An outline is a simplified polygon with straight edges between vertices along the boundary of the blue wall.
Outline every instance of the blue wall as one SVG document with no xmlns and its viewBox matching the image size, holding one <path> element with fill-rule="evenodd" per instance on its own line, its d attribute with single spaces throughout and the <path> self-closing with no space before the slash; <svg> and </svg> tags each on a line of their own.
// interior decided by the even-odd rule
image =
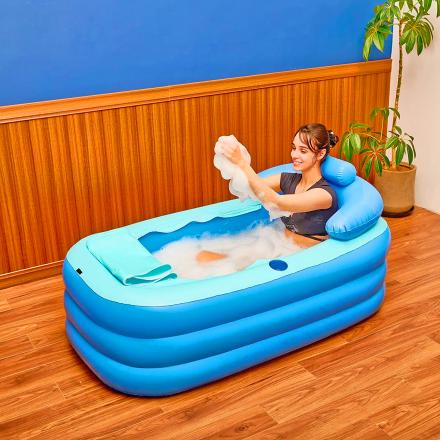
<svg viewBox="0 0 440 440">
<path fill-rule="evenodd" d="M 373 14 L 373 7 L 381 0 L 317 0 L 310 2 L 287 0 L 270 1 L 264 0 L 0 0 L 0 105 L 28 102 L 128 90 L 183 83 L 362 61 L 362 50 L 364 27 Z M 373 49 L 371 59 L 391 58 L 391 37 L 383 53 Z"/>
</svg>

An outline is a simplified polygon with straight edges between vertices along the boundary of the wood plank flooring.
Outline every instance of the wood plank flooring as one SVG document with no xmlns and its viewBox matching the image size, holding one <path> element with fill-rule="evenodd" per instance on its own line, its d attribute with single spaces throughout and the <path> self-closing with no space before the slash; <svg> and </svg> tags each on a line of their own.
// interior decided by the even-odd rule
<svg viewBox="0 0 440 440">
<path fill-rule="evenodd" d="M 440 216 L 417 207 L 411 217 L 387 220 L 392 230 L 392 244 L 388 260 L 386 301 L 378 313 L 353 327 L 303 349 L 209 385 L 174 396 L 162 398 L 136 398 L 117 393 L 101 383 L 78 358 L 67 342 L 64 331 L 63 286 L 61 275 L 0 291 L 0 439 L 126 439 L 283 439 L 305 440 L 368 439 L 440 439 Z"/>
</svg>

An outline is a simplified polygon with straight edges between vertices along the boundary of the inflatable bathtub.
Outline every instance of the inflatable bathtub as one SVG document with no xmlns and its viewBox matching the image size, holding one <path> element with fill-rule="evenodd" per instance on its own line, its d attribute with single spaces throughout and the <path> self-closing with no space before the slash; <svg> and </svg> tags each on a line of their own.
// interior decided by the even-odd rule
<svg viewBox="0 0 440 440">
<path fill-rule="evenodd" d="M 383 302 L 387 252 L 390 244 L 390 231 L 385 221 L 380 217 L 383 206 L 381 198 L 373 186 L 357 176 L 352 165 L 329 156 L 322 166 L 323 175 L 337 192 L 339 209 L 326 224 L 329 239 L 312 247 L 275 260 L 260 259 L 240 272 L 194 280 L 168 276 L 151 283 L 146 279 L 127 284 L 90 252 L 91 246 L 98 238 L 114 245 L 116 263 L 124 258 L 124 243 L 132 243 L 148 256 L 166 244 L 185 236 L 199 236 L 206 231 L 219 234 L 240 232 L 257 224 L 270 222 L 267 211 L 257 202 L 249 200 L 242 202 L 236 199 L 162 216 L 84 238 L 69 250 L 63 265 L 65 288 L 66 329 L 69 341 L 80 357 L 103 382 L 115 389 L 127 394 L 147 396 L 172 395 L 222 378 L 307 345 L 340 331 L 368 317 L 377 311 Z M 292 164 L 287 164 L 265 170 L 261 175 L 292 171 Z"/>
</svg>

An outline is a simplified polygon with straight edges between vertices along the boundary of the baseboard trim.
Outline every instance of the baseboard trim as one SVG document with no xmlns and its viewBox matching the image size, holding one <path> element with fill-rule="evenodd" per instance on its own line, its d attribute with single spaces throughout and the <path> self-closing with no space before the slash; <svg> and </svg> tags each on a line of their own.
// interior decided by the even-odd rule
<svg viewBox="0 0 440 440">
<path fill-rule="evenodd" d="M 0 275 L 0 290 L 17 285 L 22 284 L 33 281 L 39 280 L 45 278 L 56 275 L 61 275 L 62 269 L 63 259 L 58 261 L 49 263 L 20 270 L 3 274 Z"/>
</svg>

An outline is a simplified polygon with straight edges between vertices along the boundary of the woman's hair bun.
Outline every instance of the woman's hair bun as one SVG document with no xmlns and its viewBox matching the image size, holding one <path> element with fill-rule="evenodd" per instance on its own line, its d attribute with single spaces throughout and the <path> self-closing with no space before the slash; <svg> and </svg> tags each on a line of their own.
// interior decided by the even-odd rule
<svg viewBox="0 0 440 440">
<path fill-rule="evenodd" d="M 330 148 L 331 148 L 336 145 L 337 141 L 338 143 L 339 137 L 331 130 L 327 130 L 329 135 L 329 140 Z"/>
</svg>

